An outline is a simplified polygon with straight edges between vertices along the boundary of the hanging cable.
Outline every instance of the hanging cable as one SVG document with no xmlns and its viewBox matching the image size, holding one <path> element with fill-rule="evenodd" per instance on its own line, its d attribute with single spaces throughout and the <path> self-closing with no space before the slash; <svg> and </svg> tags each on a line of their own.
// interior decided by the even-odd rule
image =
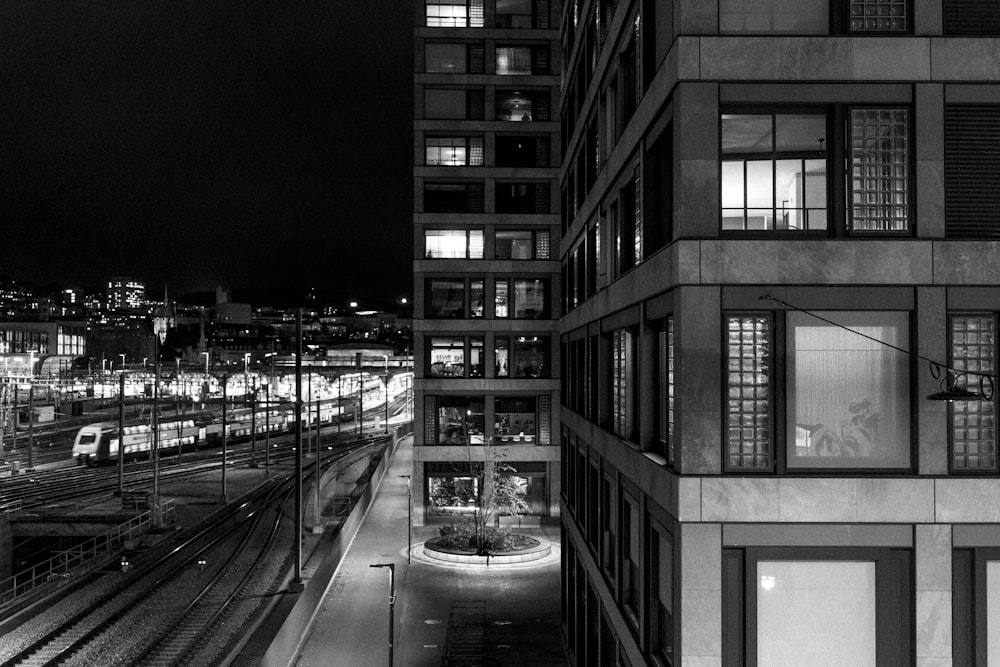
<svg viewBox="0 0 1000 667">
<path fill-rule="evenodd" d="M 917 359 L 928 362 L 932 378 L 939 379 L 944 374 L 942 385 L 946 385 L 944 391 L 928 397 L 934 400 L 992 400 L 994 393 L 994 381 L 1000 377 L 987 373 L 959 369 L 879 339 L 846 326 L 813 312 L 794 305 L 768 294 L 759 297 L 760 300 L 772 301 L 792 310 L 806 314 L 819 320 Z M 978 378 L 980 389 L 979 395 L 958 386 L 957 381 L 963 375 L 974 376 Z"/>
</svg>

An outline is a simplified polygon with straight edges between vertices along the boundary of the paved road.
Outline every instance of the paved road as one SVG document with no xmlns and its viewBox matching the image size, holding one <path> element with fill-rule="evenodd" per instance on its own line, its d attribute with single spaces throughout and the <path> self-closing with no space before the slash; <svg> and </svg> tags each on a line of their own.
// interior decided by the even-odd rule
<svg viewBox="0 0 1000 667">
<path fill-rule="evenodd" d="M 409 437 L 400 444 L 377 497 L 332 582 L 296 664 L 302 667 L 365 667 L 389 664 L 389 593 L 388 570 L 371 568 L 371 563 L 390 562 L 396 565 L 395 666 L 416 667 L 449 665 L 446 655 L 454 655 L 456 665 L 529 665 L 533 667 L 567 665 L 560 635 L 559 560 L 556 553 L 540 564 L 474 568 L 431 564 L 417 548 L 411 565 L 406 562 L 407 509 L 406 479 L 398 477 L 411 471 L 412 441 Z M 523 531 L 559 543 L 558 527 L 553 525 Z M 414 529 L 414 544 L 436 534 L 436 528 Z"/>
</svg>

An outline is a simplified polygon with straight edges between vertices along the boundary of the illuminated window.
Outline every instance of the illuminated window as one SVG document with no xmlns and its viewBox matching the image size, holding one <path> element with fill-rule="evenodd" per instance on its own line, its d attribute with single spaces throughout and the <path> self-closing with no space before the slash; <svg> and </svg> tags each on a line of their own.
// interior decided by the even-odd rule
<svg viewBox="0 0 1000 667">
<path fill-rule="evenodd" d="M 453 230 L 425 229 L 425 259 L 483 259 L 483 230 Z"/>
</svg>

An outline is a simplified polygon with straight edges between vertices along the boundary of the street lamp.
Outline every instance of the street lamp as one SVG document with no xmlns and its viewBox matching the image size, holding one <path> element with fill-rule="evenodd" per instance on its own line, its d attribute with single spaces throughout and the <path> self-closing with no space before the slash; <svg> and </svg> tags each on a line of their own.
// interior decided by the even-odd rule
<svg viewBox="0 0 1000 667">
<path fill-rule="evenodd" d="M 407 529 L 407 561 L 409 565 L 411 563 L 412 539 L 412 507 L 411 484 L 411 475 L 397 475 L 401 478 L 405 478 L 407 482 L 408 520 Z"/>
<path fill-rule="evenodd" d="M 122 361 L 121 364 L 121 368 L 123 372 L 125 368 L 126 358 L 126 354 L 124 353 L 119 353 L 118 356 L 120 356 Z"/>
<path fill-rule="evenodd" d="M 205 357 L 205 370 L 206 376 L 209 372 L 209 359 L 210 353 L 208 352 L 201 352 L 199 354 Z"/>
<path fill-rule="evenodd" d="M 385 404 L 385 430 L 387 434 L 389 431 L 389 381 L 390 377 L 388 371 L 388 362 L 389 356 L 384 354 L 383 357 L 385 365 L 384 380 Z"/>
</svg>

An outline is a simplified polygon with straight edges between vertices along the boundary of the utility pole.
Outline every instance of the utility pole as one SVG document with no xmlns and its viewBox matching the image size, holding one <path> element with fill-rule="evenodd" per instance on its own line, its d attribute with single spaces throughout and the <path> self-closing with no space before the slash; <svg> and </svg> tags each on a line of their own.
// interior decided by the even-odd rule
<svg viewBox="0 0 1000 667">
<path fill-rule="evenodd" d="M 124 462 L 125 451 L 124 446 L 125 399 L 125 374 L 121 373 L 119 385 L 119 396 L 118 433 L 118 450 L 117 491 L 116 493 L 120 498 L 123 494 Z"/>
<path fill-rule="evenodd" d="M 154 401 L 152 418 L 153 432 L 151 456 L 153 465 L 152 527 L 158 529 L 162 527 L 162 519 L 159 490 L 159 456 L 158 452 L 160 436 L 159 412 L 160 388 L 160 341 L 159 332 L 154 331 Z"/>
<path fill-rule="evenodd" d="M 29 470 L 33 469 L 33 453 L 34 437 L 33 433 L 34 415 L 34 385 L 33 382 L 29 387 L 28 433 L 28 468 Z"/>
<path fill-rule="evenodd" d="M 302 309 L 298 308 L 296 319 L 296 340 L 295 383 L 296 387 L 295 406 L 296 421 L 295 442 L 295 482 L 296 494 L 295 501 L 294 526 L 296 532 L 295 545 L 295 565 L 292 583 L 301 591 L 302 581 L 301 575 L 302 563 L 302 521 L 303 517 L 302 494 L 302 371 Z"/>
<path fill-rule="evenodd" d="M 222 390 L 222 460 L 221 483 L 222 487 L 220 501 L 223 505 L 228 503 L 227 482 L 227 464 L 228 442 L 227 438 L 228 426 L 227 401 L 227 395 L 228 373 L 223 375 Z"/>
<path fill-rule="evenodd" d="M 251 445 L 251 459 L 250 468 L 257 468 L 256 449 L 256 424 L 257 402 L 257 388 L 255 383 L 250 401 L 251 399 L 251 419 L 252 423 L 251 434 L 252 438 Z"/>
</svg>

